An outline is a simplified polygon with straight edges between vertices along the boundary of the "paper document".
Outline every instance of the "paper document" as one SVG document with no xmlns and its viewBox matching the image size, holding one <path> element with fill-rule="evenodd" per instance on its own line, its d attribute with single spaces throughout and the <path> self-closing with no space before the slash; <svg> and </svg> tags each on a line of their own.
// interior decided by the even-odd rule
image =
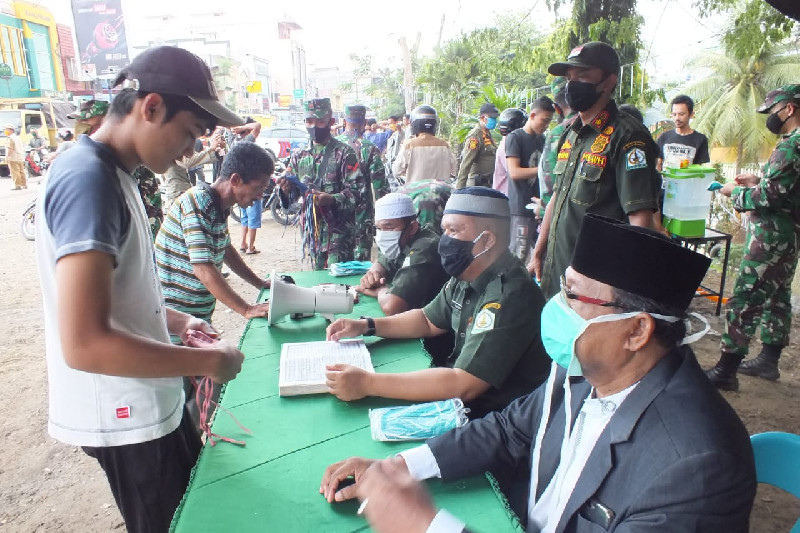
<svg viewBox="0 0 800 533">
<path fill-rule="evenodd" d="M 279 381 L 279 395 L 284 396 L 324 393 L 328 392 L 325 375 L 326 365 L 341 363 L 355 366 L 370 372 L 374 372 L 369 352 L 361 339 L 336 342 L 328 341 L 297 343 L 283 343 L 281 351 Z"/>
</svg>

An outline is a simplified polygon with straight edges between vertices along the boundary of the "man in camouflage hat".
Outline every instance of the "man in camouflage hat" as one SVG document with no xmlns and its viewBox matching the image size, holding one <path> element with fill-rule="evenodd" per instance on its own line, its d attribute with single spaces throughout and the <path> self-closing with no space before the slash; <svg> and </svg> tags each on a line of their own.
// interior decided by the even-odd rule
<svg viewBox="0 0 800 533">
<path fill-rule="evenodd" d="M 441 224 L 445 207 L 454 189 L 450 183 L 443 181 L 430 179 L 407 183 L 396 190 L 411 197 L 420 226 L 427 226 L 437 233 L 442 234 Z"/>
<path fill-rule="evenodd" d="M 336 139 L 351 146 L 356 153 L 362 173 L 371 185 L 366 203 L 363 207 L 367 212 L 363 220 L 374 220 L 374 201 L 389 193 L 390 189 L 386 174 L 386 170 L 379 150 L 376 145 L 364 137 L 364 131 L 366 124 L 366 107 L 362 105 L 347 105 L 345 109 L 345 131 Z M 373 242 L 373 231 L 372 224 L 358 227 L 357 238 L 357 248 L 365 255 L 357 256 L 355 260 L 369 260 Z"/>
<path fill-rule="evenodd" d="M 357 239 L 358 229 L 373 225 L 373 221 L 363 207 L 367 204 L 370 192 L 370 185 L 361 171 L 356 153 L 349 145 L 332 137 L 330 126 L 333 122 L 331 105 L 329 98 L 318 98 L 305 101 L 305 123 L 312 142 L 291 156 L 285 175 L 279 182 L 283 193 L 288 195 L 296 194 L 302 189 L 306 195 L 306 205 L 310 212 L 313 201 L 313 216 L 306 217 L 302 228 L 304 248 L 308 250 L 314 269 L 324 269 L 333 263 L 353 260 L 357 257 L 369 257 L 369 251 L 361 248 L 362 244 Z"/>
<path fill-rule="evenodd" d="M 75 129 L 75 136 L 82 134 L 90 135 L 97 131 L 102 123 L 109 108 L 109 102 L 93 99 L 82 102 L 79 110 L 68 115 L 68 118 L 72 118 L 76 120 Z"/>
<path fill-rule="evenodd" d="M 800 230 L 800 118 L 800 84 L 784 86 L 769 92 L 757 112 L 769 115 L 765 124 L 770 131 L 782 137 L 763 169 L 763 179 L 751 174 L 737 175 L 735 182 L 724 185 L 720 193 L 731 197 L 735 210 L 749 213 L 750 217 L 746 239 L 745 254 L 741 262 L 732 297 L 727 301 L 726 330 L 721 339 L 721 359 L 705 373 L 717 387 L 724 390 L 738 390 L 737 372 L 770 380 L 779 379 L 778 361 L 783 348 L 788 344 L 791 325 L 791 286 L 798 260 L 797 243 Z M 762 350 L 756 358 L 741 362 L 748 352 L 749 343 L 760 323 Z"/>
<path fill-rule="evenodd" d="M 482 186 L 491 187 L 492 185 L 497 146 L 491 134 L 491 130 L 495 129 L 500 112 L 496 106 L 490 103 L 484 103 L 480 108 L 478 124 L 474 127 L 466 137 L 462 154 L 462 160 L 459 168 L 456 186 L 458 189 L 469 186 Z"/>
</svg>

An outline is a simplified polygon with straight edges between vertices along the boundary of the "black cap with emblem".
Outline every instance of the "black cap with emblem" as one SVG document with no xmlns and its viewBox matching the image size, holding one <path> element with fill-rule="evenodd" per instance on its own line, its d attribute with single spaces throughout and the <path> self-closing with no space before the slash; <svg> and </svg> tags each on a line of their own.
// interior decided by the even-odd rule
<svg viewBox="0 0 800 533">
<path fill-rule="evenodd" d="M 619 75 L 620 63 L 618 54 L 611 46 L 605 43 L 597 41 L 593 41 L 573 48 L 568 57 L 566 62 L 559 62 L 551 64 L 548 69 L 549 73 L 555 76 L 565 76 L 567 71 L 571 67 L 582 68 L 586 69 L 593 68 L 599 68 L 608 74 Z"/>
</svg>

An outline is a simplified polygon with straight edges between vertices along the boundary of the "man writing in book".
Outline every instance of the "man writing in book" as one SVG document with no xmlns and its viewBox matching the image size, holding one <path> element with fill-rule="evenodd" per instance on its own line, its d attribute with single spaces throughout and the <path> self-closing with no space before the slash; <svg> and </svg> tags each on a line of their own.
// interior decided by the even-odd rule
<svg viewBox="0 0 800 533">
<path fill-rule="evenodd" d="M 378 335 L 385 338 L 431 338 L 454 332 L 455 346 L 442 358 L 434 357 L 433 368 L 403 373 L 369 373 L 348 365 L 330 365 L 326 377 L 330 392 L 346 402 L 372 396 L 417 401 L 431 401 L 460 397 L 471 410 L 470 417 L 475 418 L 503 408 L 515 398 L 531 391 L 547 378 L 550 361 L 542 346 L 540 336 L 540 317 L 544 299 L 522 264 L 508 251 L 510 210 L 507 197 L 498 191 L 483 187 L 469 187 L 455 191 L 446 204 L 442 224 L 444 232 L 438 247 L 443 268 L 451 277 L 433 301 L 421 309 L 414 309 L 386 318 L 340 319 L 328 326 L 327 339 L 335 341 L 360 335 Z"/>
</svg>

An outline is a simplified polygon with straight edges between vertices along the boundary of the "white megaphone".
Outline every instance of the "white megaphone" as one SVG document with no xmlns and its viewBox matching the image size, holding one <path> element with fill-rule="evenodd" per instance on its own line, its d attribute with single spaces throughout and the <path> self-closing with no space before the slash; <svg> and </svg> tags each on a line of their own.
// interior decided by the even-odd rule
<svg viewBox="0 0 800 533">
<path fill-rule="evenodd" d="M 272 325 L 276 320 L 284 316 L 297 313 L 318 313 L 329 320 L 333 321 L 335 313 L 344 314 L 352 312 L 354 304 L 354 294 L 344 284 L 324 284 L 309 288 L 304 288 L 284 281 L 278 278 L 274 269 L 271 274 L 271 295 L 268 316 L 268 325 Z"/>
</svg>

